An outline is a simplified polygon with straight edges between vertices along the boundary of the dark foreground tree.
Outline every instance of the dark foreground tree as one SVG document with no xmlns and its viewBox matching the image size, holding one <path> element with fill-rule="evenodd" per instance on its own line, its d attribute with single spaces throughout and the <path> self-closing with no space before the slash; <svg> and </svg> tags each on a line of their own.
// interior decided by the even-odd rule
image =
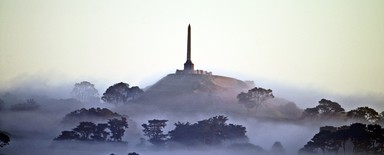
<svg viewBox="0 0 384 155">
<path fill-rule="evenodd" d="M 161 145 L 165 144 L 167 136 L 167 135 L 163 133 L 163 129 L 165 128 L 167 120 L 160 120 L 155 119 L 151 120 L 148 120 L 148 124 L 142 124 L 144 135 L 148 137 L 149 138 L 149 142 L 155 145 Z"/>
<path fill-rule="evenodd" d="M 359 123 L 355 123 L 348 126 L 336 127 L 328 126 L 320 128 L 320 132 L 315 135 L 299 152 L 306 154 L 331 153 L 337 154 L 341 149 L 345 154 L 346 150 L 346 144 L 349 140 L 353 145 L 353 152 L 359 154 L 384 154 L 384 129 L 379 125 L 367 125 Z"/>
<path fill-rule="evenodd" d="M 128 103 L 128 101 L 132 100 L 138 97 L 143 94 L 143 90 L 136 86 L 131 88 L 130 89 L 129 84 L 121 82 L 120 83 L 114 84 L 115 85 L 109 87 L 103 95 L 101 99 L 105 102 L 115 104 L 124 103 Z"/>
<path fill-rule="evenodd" d="M 87 81 L 83 81 L 79 83 L 76 83 L 71 93 L 72 98 L 76 99 L 84 103 L 100 102 L 99 101 L 99 95 L 98 91 L 94 86 L 93 84 Z"/>
<path fill-rule="evenodd" d="M 253 108 L 255 107 L 257 108 L 262 103 L 268 99 L 274 98 L 274 96 L 271 89 L 267 89 L 255 87 L 256 88 L 250 89 L 247 93 L 241 92 L 241 93 L 237 95 L 237 100 L 238 98 L 239 103 L 244 104 L 244 105 L 248 110 Z"/>
<path fill-rule="evenodd" d="M 128 126 L 127 119 L 124 117 L 122 117 L 121 120 L 117 119 L 112 119 L 108 121 L 109 128 L 111 132 L 111 137 L 110 137 L 112 141 L 114 141 L 118 142 L 122 141 L 122 137 L 124 136 L 125 129 L 129 127 Z"/>
<path fill-rule="evenodd" d="M 9 145 L 10 139 L 10 138 L 5 132 L 1 131 L 0 132 L 0 147 L 4 147 L 5 145 Z"/>
</svg>

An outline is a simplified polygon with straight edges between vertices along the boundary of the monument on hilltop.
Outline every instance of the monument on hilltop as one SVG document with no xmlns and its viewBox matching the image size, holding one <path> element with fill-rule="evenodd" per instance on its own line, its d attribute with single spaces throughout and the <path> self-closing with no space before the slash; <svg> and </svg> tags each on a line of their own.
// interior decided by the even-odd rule
<svg viewBox="0 0 384 155">
<path fill-rule="evenodd" d="M 194 69 L 194 65 L 191 59 L 191 27 L 192 26 L 188 25 L 188 30 L 187 47 L 187 59 L 185 63 L 184 64 L 184 69 L 182 70 L 176 70 L 176 74 L 203 74 L 210 75 L 213 73 L 201 70 L 196 70 Z"/>
</svg>

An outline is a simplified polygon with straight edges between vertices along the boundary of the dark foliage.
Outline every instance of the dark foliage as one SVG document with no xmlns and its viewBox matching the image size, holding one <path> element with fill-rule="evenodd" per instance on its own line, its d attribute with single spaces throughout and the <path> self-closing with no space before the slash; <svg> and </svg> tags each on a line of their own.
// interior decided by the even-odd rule
<svg viewBox="0 0 384 155">
<path fill-rule="evenodd" d="M 31 111 L 36 110 L 40 108 L 40 106 L 36 101 L 35 103 L 34 99 L 28 99 L 27 101 L 23 103 L 19 103 L 11 106 L 10 109 L 10 110 L 15 111 Z"/>
<path fill-rule="evenodd" d="M 354 123 L 349 126 L 335 127 L 329 126 L 321 127 L 319 132 L 298 152 L 306 154 L 329 153 L 338 153 L 341 149 L 345 154 L 346 148 L 346 143 L 350 141 L 353 145 L 353 152 L 357 153 L 384 154 L 384 129 L 379 125 L 367 125 L 359 123 Z"/>
<path fill-rule="evenodd" d="M 354 109 L 348 112 L 347 113 L 347 117 L 356 121 L 364 123 L 373 123 L 378 121 L 379 119 L 380 121 L 380 116 L 378 112 L 377 113 L 374 109 L 367 107 L 359 107 L 356 109 Z"/>
<path fill-rule="evenodd" d="M 10 139 L 10 138 L 5 132 L 1 131 L 0 132 L 0 147 L 4 147 L 5 145 L 9 145 Z"/>
<path fill-rule="evenodd" d="M 248 92 L 247 93 L 241 92 L 241 93 L 237 95 L 237 100 L 238 98 L 239 103 L 244 104 L 244 105 L 247 109 L 251 109 L 255 107 L 257 108 L 262 103 L 268 99 L 273 98 L 274 98 L 274 96 L 271 89 L 267 89 L 255 87 L 255 88 L 248 90 Z"/>
<path fill-rule="evenodd" d="M 166 122 L 169 120 L 160 120 L 154 119 L 152 120 L 148 120 L 148 124 L 142 124 L 143 130 L 145 136 L 149 137 L 149 142 L 155 145 L 161 145 L 165 144 L 167 136 L 167 135 L 163 133 L 163 130 L 166 125 Z"/>
<path fill-rule="evenodd" d="M 173 142 L 177 142 L 186 145 L 217 145 L 221 144 L 224 140 L 249 140 L 245 134 L 246 132 L 246 128 L 240 125 L 228 124 L 226 122 L 228 119 L 224 116 L 217 116 L 204 120 L 203 120 L 193 124 L 188 123 L 181 123 L 179 122 L 175 124 L 175 129 L 169 132 L 170 139 L 169 140 Z"/>
<path fill-rule="evenodd" d="M 123 116 L 106 108 L 92 108 L 88 109 L 82 108 L 82 109 L 74 111 L 68 114 L 64 117 L 63 122 L 67 123 L 78 122 L 87 120 L 91 119 L 98 120 L 105 120 L 115 118 L 119 118 Z"/>
<path fill-rule="evenodd" d="M 134 152 L 130 153 L 127 154 L 129 155 L 140 155 L 138 153 Z"/>
<path fill-rule="evenodd" d="M 302 114 L 302 118 L 309 118 L 328 119 L 337 117 L 339 115 L 344 113 L 345 112 L 344 108 L 340 107 L 342 106 L 336 102 L 330 101 L 332 100 L 321 99 L 319 102 L 319 103 L 320 104 L 313 108 L 308 108 L 304 110 Z"/>
<path fill-rule="evenodd" d="M 97 89 L 95 88 L 93 84 L 87 81 L 83 81 L 79 83 L 76 83 L 71 93 L 71 96 L 76 99 L 84 103 L 97 102 L 98 102 L 100 98 L 99 99 L 99 94 Z"/>
<path fill-rule="evenodd" d="M 127 123 L 126 118 L 122 117 L 121 120 L 117 119 L 112 119 L 107 122 L 109 123 L 100 123 L 96 125 L 95 123 L 91 122 L 80 122 L 78 126 L 70 131 L 62 131 L 61 135 L 60 135 L 53 140 L 60 141 L 64 140 L 81 141 L 94 141 L 103 142 L 107 141 L 122 142 L 122 138 L 124 135 L 125 129 L 129 127 Z"/>
<path fill-rule="evenodd" d="M 129 85 L 129 84 L 121 82 L 120 83 L 114 84 L 114 85 L 109 87 L 103 95 L 101 99 L 105 102 L 115 104 L 123 103 L 127 103 L 131 100 L 133 100 L 140 96 L 145 92 L 138 87 L 136 86 L 130 88 Z"/>
</svg>

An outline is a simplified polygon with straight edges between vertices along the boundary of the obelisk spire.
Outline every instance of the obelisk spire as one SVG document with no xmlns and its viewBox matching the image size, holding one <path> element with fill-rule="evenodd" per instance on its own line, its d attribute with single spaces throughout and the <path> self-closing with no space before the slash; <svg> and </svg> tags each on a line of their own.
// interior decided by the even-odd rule
<svg viewBox="0 0 384 155">
<path fill-rule="evenodd" d="M 188 28 L 188 35 L 187 50 L 187 60 L 191 60 L 191 27 L 189 23 Z"/>
<path fill-rule="evenodd" d="M 187 49 L 187 60 L 184 64 L 184 70 L 187 71 L 193 71 L 194 69 L 194 65 L 191 60 L 191 27 L 189 23 L 188 30 L 188 34 Z"/>
</svg>

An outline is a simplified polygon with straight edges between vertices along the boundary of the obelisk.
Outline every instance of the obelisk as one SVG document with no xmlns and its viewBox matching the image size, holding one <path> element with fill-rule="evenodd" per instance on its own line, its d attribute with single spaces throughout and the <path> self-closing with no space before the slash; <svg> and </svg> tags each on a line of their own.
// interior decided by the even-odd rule
<svg viewBox="0 0 384 155">
<path fill-rule="evenodd" d="M 193 71 L 194 69 L 194 65 L 191 60 L 191 27 L 189 24 L 188 28 L 188 32 L 187 47 L 187 60 L 184 64 L 184 70 L 187 71 Z"/>
</svg>

